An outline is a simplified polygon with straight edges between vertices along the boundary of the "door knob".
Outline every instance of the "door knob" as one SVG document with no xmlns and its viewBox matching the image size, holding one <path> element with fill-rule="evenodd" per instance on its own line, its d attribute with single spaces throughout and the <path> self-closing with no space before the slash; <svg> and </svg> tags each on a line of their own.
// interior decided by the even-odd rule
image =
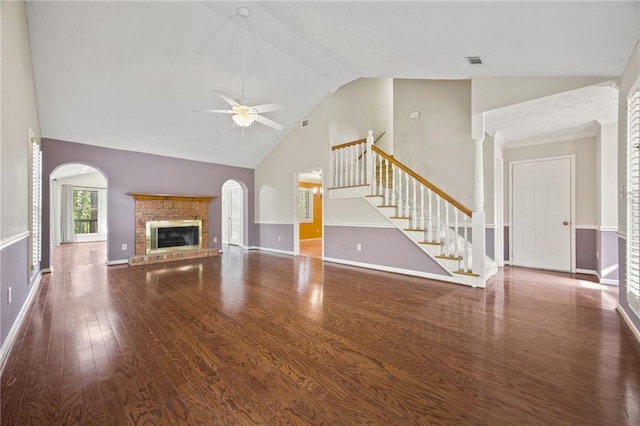
<svg viewBox="0 0 640 426">
<path fill-rule="evenodd" d="M 569 222 L 568 221 L 564 221 L 563 224 L 565 226 L 569 225 Z"/>
</svg>

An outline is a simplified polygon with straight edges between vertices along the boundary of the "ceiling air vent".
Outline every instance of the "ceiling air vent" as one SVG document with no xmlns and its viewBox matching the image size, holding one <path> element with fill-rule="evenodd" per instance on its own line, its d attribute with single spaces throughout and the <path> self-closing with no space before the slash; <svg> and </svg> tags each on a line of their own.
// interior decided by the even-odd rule
<svg viewBox="0 0 640 426">
<path fill-rule="evenodd" d="M 301 126 L 302 128 L 310 126 L 309 125 L 309 119 L 306 119 L 301 122 Z"/>
<path fill-rule="evenodd" d="M 479 56 L 467 56 L 466 59 L 469 65 L 483 65 L 483 61 L 481 57 Z"/>
</svg>

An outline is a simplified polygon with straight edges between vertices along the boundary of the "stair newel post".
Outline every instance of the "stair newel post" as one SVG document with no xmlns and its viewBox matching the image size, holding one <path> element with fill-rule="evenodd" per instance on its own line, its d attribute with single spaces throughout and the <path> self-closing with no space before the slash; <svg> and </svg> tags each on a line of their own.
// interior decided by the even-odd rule
<svg viewBox="0 0 640 426">
<path fill-rule="evenodd" d="M 469 253 L 468 234 L 468 230 L 469 226 L 468 221 L 468 217 L 466 214 L 464 217 L 464 241 L 465 239 L 464 246 L 464 271 L 469 272 L 470 272 L 469 267 Z"/>
<path fill-rule="evenodd" d="M 475 151 L 475 164 L 474 207 L 472 215 L 472 268 L 473 272 L 479 275 L 477 282 L 480 286 L 484 287 L 485 283 L 485 272 L 484 268 L 485 250 L 485 213 L 484 209 L 483 148 L 484 137 L 474 139 Z"/>
<path fill-rule="evenodd" d="M 375 162 L 375 154 L 373 150 L 373 132 L 369 129 L 368 135 L 366 139 L 366 151 L 364 158 L 366 162 L 365 170 L 366 168 L 366 179 L 365 184 L 369 184 L 371 188 L 371 195 L 375 195 L 374 192 L 374 174 L 375 170 L 374 166 Z"/>
</svg>

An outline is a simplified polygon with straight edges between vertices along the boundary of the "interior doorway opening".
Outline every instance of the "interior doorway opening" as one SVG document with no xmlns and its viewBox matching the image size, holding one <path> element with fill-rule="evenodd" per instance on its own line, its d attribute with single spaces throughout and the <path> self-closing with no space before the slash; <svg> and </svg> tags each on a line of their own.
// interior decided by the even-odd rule
<svg viewBox="0 0 640 426">
<path fill-rule="evenodd" d="M 311 170 L 298 173 L 295 187 L 297 192 L 296 203 L 296 220 L 294 236 L 294 253 L 298 255 L 322 259 L 323 257 L 323 236 L 324 210 L 323 199 L 324 195 L 322 169 L 317 167 L 316 169 Z"/>
<path fill-rule="evenodd" d="M 242 247 L 246 247 L 245 240 L 245 232 L 244 219 L 246 211 L 245 204 L 246 193 L 245 188 L 242 183 L 235 180 L 228 180 L 222 185 L 221 198 L 222 205 L 221 242 L 223 244 Z"/>
</svg>

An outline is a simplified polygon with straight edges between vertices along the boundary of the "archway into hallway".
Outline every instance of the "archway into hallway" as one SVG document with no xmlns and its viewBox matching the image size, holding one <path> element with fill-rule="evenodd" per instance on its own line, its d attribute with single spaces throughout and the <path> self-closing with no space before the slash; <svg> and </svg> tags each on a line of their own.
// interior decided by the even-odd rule
<svg viewBox="0 0 640 426">
<path fill-rule="evenodd" d="M 69 244 L 85 244 L 85 252 L 92 256 L 91 263 L 95 263 L 98 256 L 100 262 L 106 262 L 108 246 L 107 211 L 107 201 L 108 181 L 106 175 L 99 169 L 93 165 L 82 163 L 67 163 L 57 167 L 49 176 L 50 194 L 50 249 L 53 256 L 59 246 Z"/>
</svg>

